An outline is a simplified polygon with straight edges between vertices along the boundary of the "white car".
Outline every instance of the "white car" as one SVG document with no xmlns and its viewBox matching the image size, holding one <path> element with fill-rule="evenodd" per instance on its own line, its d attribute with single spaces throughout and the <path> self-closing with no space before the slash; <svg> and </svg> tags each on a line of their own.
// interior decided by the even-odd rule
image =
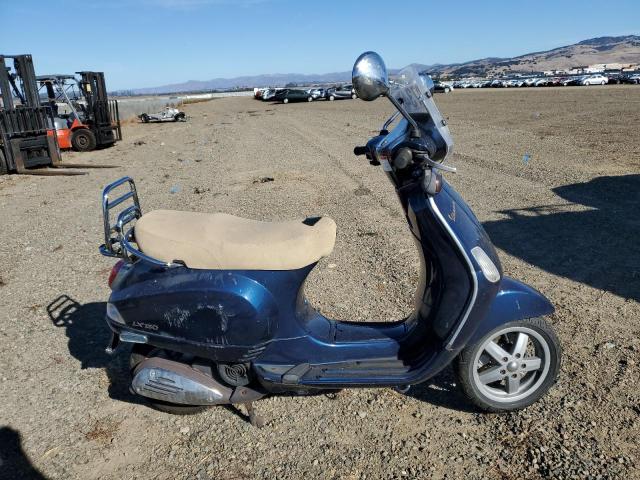
<svg viewBox="0 0 640 480">
<path fill-rule="evenodd" d="M 597 75 L 592 75 L 584 78 L 582 81 L 582 85 L 587 85 L 585 86 L 594 85 L 604 85 L 608 83 L 608 79 L 607 77 L 602 75 L 596 74 Z"/>
</svg>

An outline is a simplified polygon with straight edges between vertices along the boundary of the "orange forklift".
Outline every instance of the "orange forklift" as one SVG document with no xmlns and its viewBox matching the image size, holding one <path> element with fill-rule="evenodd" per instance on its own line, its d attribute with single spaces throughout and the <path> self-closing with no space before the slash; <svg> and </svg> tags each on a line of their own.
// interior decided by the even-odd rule
<svg viewBox="0 0 640 480">
<path fill-rule="evenodd" d="M 48 102 L 53 112 L 58 142 L 61 149 L 73 149 L 77 151 L 90 151 L 96 148 L 108 147 L 122 139 L 122 135 L 117 101 L 108 99 L 105 81 L 103 72 L 82 71 L 76 72 L 78 76 L 72 75 L 43 75 L 37 77 L 41 90 L 45 89 Z"/>
</svg>

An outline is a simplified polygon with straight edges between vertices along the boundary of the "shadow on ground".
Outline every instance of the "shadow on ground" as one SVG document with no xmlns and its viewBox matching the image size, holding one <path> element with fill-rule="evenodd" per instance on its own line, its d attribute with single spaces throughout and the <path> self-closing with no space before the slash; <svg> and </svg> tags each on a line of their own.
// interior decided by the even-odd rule
<svg viewBox="0 0 640 480">
<path fill-rule="evenodd" d="M 31 463 L 23 449 L 21 436 L 19 432 L 9 427 L 0 427 L 0 479 L 13 480 L 46 480 L 46 477 L 39 472 Z"/>
<path fill-rule="evenodd" d="M 640 174 L 600 177 L 585 183 L 579 183 L 554 188 L 553 192 L 562 198 L 581 207 L 563 204 L 499 211 L 508 219 L 486 222 L 484 226 L 495 245 L 512 255 L 548 272 L 630 299 L 640 302 Z"/>
<path fill-rule="evenodd" d="M 98 302 L 81 304 L 67 295 L 61 295 L 47 306 L 47 311 L 50 319 L 56 327 L 64 328 L 68 339 L 68 348 L 72 356 L 81 362 L 81 369 L 96 368 L 104 368 L 110 381 L 109 390 L 109 396 L 114 399 L 131 403 L 141 403 L 138 397 L 130 393 L 128 389 L 129 384 L 128 359 L 129 351 L 125 348 L 120 347 L 113 356 L 107 354 L 105 350 L 111 338 L 111 331 L 105 322 L 106 302 Z"/>
</svg>

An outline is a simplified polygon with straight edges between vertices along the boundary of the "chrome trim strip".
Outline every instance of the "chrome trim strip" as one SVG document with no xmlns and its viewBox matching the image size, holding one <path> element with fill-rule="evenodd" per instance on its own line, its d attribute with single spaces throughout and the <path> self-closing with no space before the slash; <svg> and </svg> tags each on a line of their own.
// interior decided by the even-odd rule
<svg viewBox="0 0 640 480">
<path fill-rule="evenodd" d="M 467 263 L 473 279 L 473 291 L 471 300 L 467 309 L 463 317 L 458 326 L 451 336 L 446 346 L 447 349 L 450 349 L 466 322 L 477 297 L 478 285 L 476 272 L 470 259 L 460 241 L 438 208 L 434 198 L 430 196 L 429 201 L 436 215 L 458 247 Z"/>
</svg>

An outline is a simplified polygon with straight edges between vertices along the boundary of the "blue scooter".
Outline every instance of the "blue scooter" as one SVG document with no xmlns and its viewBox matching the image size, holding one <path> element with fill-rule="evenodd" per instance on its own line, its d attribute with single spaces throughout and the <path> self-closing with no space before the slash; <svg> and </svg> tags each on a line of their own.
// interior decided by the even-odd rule
<svg viewBox="0 0 640 480">
<path fill-rule="evenodd" d="M 304 295 L 304 281 L 319 260 L 332 252 L 337 225 L 327 216 L 280 223 L 261 222 L 227 215 L 157 210 L 143 215 L 133 180 L 125 177 L 106 187 L 103 194 L 105 244 L 99 249 L 103 255 L 119 258 L 108 281 L 112 290 L 105 317 L 114 335 L 107 351 L 113 351 L 121 341 L 133 344 L 130 359 L 132 392 L 147 398 L 156 408 L 175 413 L 192 413 L 215 404 L 246 404 L 255 420 L 251 402 L 270 394 L 310 394 L 353 387 L 394 387 L 400 389 L 426 381 L 453 362 L 462 390 L 474 405 L 485 411 L 504 411 L 524 408 L 541 398 L 557 380 L 562 352 L 556 335 L 543 318 L 555 310 L 549 301 L 533 288 L 504 276 L 494 246 L 468 205 L 441 175 L 456 170 L 444 163 L 453 145 L 446 122 L 433 101 L 433 81 L 412 67 L 404 68 L 390 82 L 383 59 L 372 51 L 359 56 L 353 68 L 353 84 L 359 98 L 368 102 L 385 95 L 398 110 L 365 146 L 354 148 L 355 155 L 365 155 L 372 165 L 381 165 L 396 189 L 421 257 L 421 272 L 413 314 L 396 322 L 357 322 L 329 320 L 311 307 Z"/>
</svg>

